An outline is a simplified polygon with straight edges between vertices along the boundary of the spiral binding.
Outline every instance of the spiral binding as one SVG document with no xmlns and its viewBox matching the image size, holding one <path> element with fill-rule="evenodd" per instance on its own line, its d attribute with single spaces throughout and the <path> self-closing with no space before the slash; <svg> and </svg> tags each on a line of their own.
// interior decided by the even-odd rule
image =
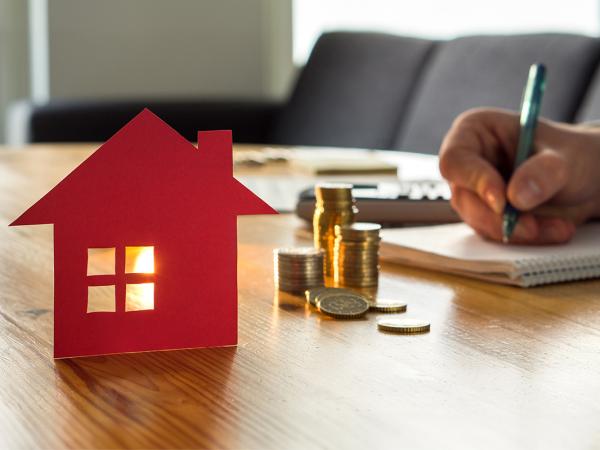
<svg viewBox="0 0 600 450">
<path fill-rule="evenodd" d="M 520 279 L 523 286 L 528 287 L 544 284 L 578 280 L 597 277 L 600 277 L 600 256 L 596 255 L 583 256 L 579 255 L 562 255 L 559 257 L 554 257 L 534 258 L 515 262 L 516 271 L 514 273 L 514 278 Z"/>
</svg>

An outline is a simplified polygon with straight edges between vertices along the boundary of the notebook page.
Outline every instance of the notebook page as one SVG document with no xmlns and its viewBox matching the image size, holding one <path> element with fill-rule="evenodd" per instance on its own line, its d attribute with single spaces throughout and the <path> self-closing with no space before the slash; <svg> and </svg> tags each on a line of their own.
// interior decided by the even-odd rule
<svg viewBox="0 0 600 450">
<path fill-rule="evenodd" d="M 581 226 L 572 240 L 568 244 L 543 246 L 507 245 L 487 241 L 478 236 L 468 225 L 461 223 L 444 225 L 382 230 L 382 243 L 409 248 L 419 251 L 465 261 L 514 262 L 521 262 L 540 259 L 554 261 L 564 258 L 600 256 L 600 223 L 591 223 Z"/>
</svg>

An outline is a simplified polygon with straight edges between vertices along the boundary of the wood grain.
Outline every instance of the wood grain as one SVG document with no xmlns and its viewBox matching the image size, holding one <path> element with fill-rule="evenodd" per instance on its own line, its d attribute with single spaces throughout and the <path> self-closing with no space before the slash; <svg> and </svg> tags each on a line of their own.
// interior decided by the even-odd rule
<svg viewBox="0 0 600 450">
<path fill-rule="evenodd" d="M 342 322 L 323 317 L 294 297 L 273 291 L 272 248 L 295 243 L 296 219 L 288 215 L 273 217 L 246 217 L 239 219 L 239 347 L 121 355 L 56 361 L 52 360 L 52 226 L 8 228 L 7 224 L 87 156 L 91 146 L 41 146 L 27 151 L 0 151 L 0 448 L 190 448 L 420 448 L 533 449 L 600 448 L 600 281 L 589 281 L 523 290 L 397 266 L 383 265 L 380 295 L 406 300 L 410 306 L 405 316 L 430 319 L 432 332 L 417 337 L 379 333 L 372 314 L 367 320 Z"/>
</svg>

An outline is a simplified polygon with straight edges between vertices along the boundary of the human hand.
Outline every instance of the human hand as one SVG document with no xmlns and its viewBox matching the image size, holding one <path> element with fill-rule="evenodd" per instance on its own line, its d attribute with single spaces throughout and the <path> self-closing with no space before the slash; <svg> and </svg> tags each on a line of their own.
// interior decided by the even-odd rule
<svg viewBox="0 0 600 450">
<path fill-rule="evenodd" d="M 507 182 L 505 177 L 511 173 L 516 151 L 519 132 L 519 117 L 517 113 L 504 110 L 487 108 L 470 110 L 457 117 L 443 141 L 440 152 L 440 172 L 449 182 L 452 192 L 452 206 L 464 221 L 483 237 L 498 241 L 502 241 L 502 215 L 507 200 L 522 212 L 510 243 L 542 244 L 561 243 L 568 241 L 574 235 L 576 225 L 594 217 L 600 217 L 600 130 L 573 125 L 562 124 L 540 119 L 535 133 L 534 152 L 530 158 L 520 165 Z"/>
</svg>

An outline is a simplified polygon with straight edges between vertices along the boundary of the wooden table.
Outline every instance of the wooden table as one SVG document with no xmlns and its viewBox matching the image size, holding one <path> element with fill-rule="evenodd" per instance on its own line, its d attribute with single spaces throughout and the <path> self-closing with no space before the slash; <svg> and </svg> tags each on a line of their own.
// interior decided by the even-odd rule
<svg viewBox="0 0 600 450">
<path fill-rule="evenodd" d="M 272 274 L 272 248 L 295 243 L 294 229 L 298 222 L 292 216 L 246 217 L 239 219 L 239 344 L 237 348 L 192 350 L 60 360 L 52 360 L 52 228 L 48 226 L 9 228 L 5 225 L 52 186 L 88 154 L 88 149 L 47 148 L 0 152 L 0 448 L 122 447 L 355 448 L 592 449 L 600 445 L 600 280 L 522 290 L 401 267 L 383 265 L 380 294 L 409 302 L 407 317 L 422 317 L 432 321 L 431 333 L 413 336 L 387 334 L 377 331 L 374 314 L 365 320 L 345 322 L 327 319 L 295 297 L 274 293 Z"/>
</svg>

